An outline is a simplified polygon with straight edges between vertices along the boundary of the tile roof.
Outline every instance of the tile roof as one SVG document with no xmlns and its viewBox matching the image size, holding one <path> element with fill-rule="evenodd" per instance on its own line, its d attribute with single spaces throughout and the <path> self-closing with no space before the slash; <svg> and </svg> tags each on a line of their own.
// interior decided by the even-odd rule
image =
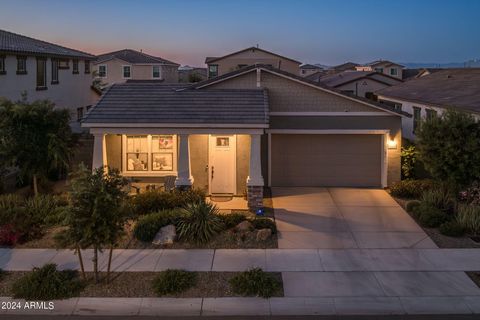
<svg viewBox="0 0 480 320">
<path fill-rule="evenodd" d="M 332 67 L 333 70 L 340 71 L 350 70 L 354 70 L 356 66 L 359 66 L 359 64 L 351 62 L 348 62 L 338 65 Z"/>
<path fill-rule="evenodd" d="M 399 85 L 379 90 L 376 94 L 387 97 L 413 102 L 417 102 L 429 105 L 447 108 L 456 108 L 467 111 L 476 113 L 480 113 L 480 68 L 466 68 L 464 69 L 446 69 L 415 79 L 411 80 Z"/>
<path fill-rule="evenodd" d="M 300 69 L 313 69 L 317 70 L 315 69 L 323 70 L 323 68 L 319 66 L 310 64 L 304 64 L 300 66 Z"/>
<path fill-rule="evenodd" d="M 65 57 L 72 57 L 88 59 L 95 59 L 95 56 L 81 51 L 68 48 L 22 35 L 3 30 L 0 30 L 0 52 L 22 53 L 36 55 L 47 55 Z"/>
<path fill-rule="evenodd" d="M 129 63 L 134 64 L 166 64 L 180 66 L 180 64 L 164 59 L 160 57 L 155 57 L 135 50 L 129 49 L 124 49 L 112 52 L 99 55 L 95 63 L 99 63 L 110 60 L 114 58 L 120 59 Z"/>
<path fill-rule="evenodd" d="M 98 102 L 87 114 L 82 122 L 87 126 L 101 123 L 130 124 L 146 123 L 151 124 L 176 124 L 199 125 L 238 124 L 258 126 L 268 124 L 268 102 L 266 90 L 261 89 L 191 90 L 178 91 L 179 88 L 185 88 L 185 85 L 178 84 L 170 85 L 139 82 L 129 82 L 121 84 L 115 84 L 109 88 Z"/>
<path fill-rule="evenodd" d="M 337 87 L 351 82 L 356 81 L 367 78 L 391 86 L 402 82 L 402 80 L 372 71 L 344 71 L 344 72 L 328 75 L 320 78 L 318 81 L 330 87 Z"/>
<path fill-rule="evenodd" d="M 275 53 L 256 47 L 250 47 L 219 57 L 206 57 L 205 63 L 207 64 L 222 59 L 232 56 L 245 51 L 252 50 L 262 51 L 262 52 L 276 56 L 296 63 L 301 64 L 301 62 L 284 56 Z"/>
<path fill-rule="evenodd" d="M 396 65 L 394 66 L 399 66 L 403 67 L 404 66 L 390 61 L 388 60 L 376 60 L 365 64 L 367 66 L 375 67 L 375 66 L 383 64 L 387 64 L 387 66 Z"/>
</svg>

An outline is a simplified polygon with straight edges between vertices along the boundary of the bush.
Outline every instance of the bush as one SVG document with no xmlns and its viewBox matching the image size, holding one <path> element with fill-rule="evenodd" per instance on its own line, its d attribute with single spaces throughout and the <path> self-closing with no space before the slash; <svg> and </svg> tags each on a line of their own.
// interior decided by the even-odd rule
<svg viewBox="0 0 480 320">
<path fill-rule="evenodd" d="M 440 233 L 447 236 L 454 237 L 460 237 L 464 235 L 465 233 L 465 229 L 459 222 L 455 221 L 450 221 L 443 223 L 439 228 Z"/>
<path fill-rule="evenodd" d="M 457 221 L 461 226 L 465 228 L 466 231 L 474 235 L 480 235 L 480 206 L 470 204 L 468 205 L 459 205 L 457 213 Z"/>
<path fill-rule="evenodd" d="M 469 204 L 478 205 L 480 205 L 480 186 L 479 182 L 476 181 L 468 188 L 460 192 L 459 196 L 460 200 Z"/>
<path fill-rule="evenodd" d="M 232 228 L 236 226 L 247 219 L 246 215 L 245 215 L 241 213 L 237 213 L 233 212 L 235 213 L 225 214 L 220 214 L 219 217 L 223 222 L 226 228 L 228 229 Z"/>
<path fill-rule="evenodd" d="M 224 226 L 218 214 L 218 210 L 214 204 L 203 202 L 195 202 L 187 205 L 184 210 L 185 214 L 180 218 L 177 224 L 177 233 L 180 239 L 201 243 L 205 243 L 211 240 L 212 237 L 222 230 Z"/>
<path fill-rule="evenodd" d="M 254 268 L 247 271 L 241 273 L 232 278 L 229 282 L 233 292 L 240 295 L 245 296 L 257 296 L 265 298 L 271 297 L 281 289 L 281 285 L 279 281 L 272 275 L 263 271 L 261 268 Z"/>
<path fill-rule="evenodd" d="M 20 232 L 16 231 L 15 230 L 14 226 L 11 224 L 6 224 L 1 226 L 0 227 L 0 246 L 13 246 L 20 240 L 21 236 Z"/>
<path fill-rule="evenodd" d="M 199 189 L 192 189 L 181 191 L 176 189 L 169 192 L 156 191 L 156 190 L 141 193 L 132 197 L 132 209 L 135 215 L 142 215 L 165 210 L 170 210 L 176 208 L 181 208 L 189 203 L 196 202 L 201 202 L 205 201 L 205 192 Z"/>
<path fill-rule="evenodd" d="M 32 272 L 27 274 L 15 282 L 12 287 L 13 296 L 15 299 L 38 300 L 44 300 L 64 299 L 76 296 L 78 296 L 83 287 L 83 283 L 79 280 L 77 272 L 72 270 L 58 271 L 55 264 L 47 264 L 40 268 L 34 268 Z"/>
<path fill-rule="evenodd" d="M 455 193 L 450 190 L 447 186 L 439 186 L 433 189 L 425 191 L 422 195 L 421 199 L 422 203 L 424 203 L 428 205 L 439 209 L 448 214 L 452 214 L 455 210 L 456 204 L 456 200 Z"/>
<path fill-rule="evenodd" d="M 257 218 L 259 217 L 256 218 L 251 220 L 251 222 L 255 229 L 270 229 L 272 232 L 272 234 L 275 234 L 277 231 L 276 225 L 274 221 L 268 218 Z"/>
<path fill-rule="evenodd" d="M 439 226 L 448 220 L 447 215 L 441 210 L 423 202 L 419 206 L 415 207 L 413 212 L 422 226 L 431 228 Z"/>
<path fill-rule="evenodd" d="M 413 212 L 414 209 L 421 204 L 421 202 L 417 200 L 411 200 L 406 203 L 406 211 L 409 212 Z"/>
<path fill-rule="evenodd" d="M 177 210 L 167 210 L 145 215 L 139 218 L 134 228 L 134 237 L 139 240 L 143 242 L 151 242 L 154 238 L 157 232 L 163 227 L 170 224 L 175 224 L 179 217 L 181 213 Z"/>
<path fill-rule="evenodd" d="M 415 180 L 408 179 L 393 183 L 390 188 L 390 191 L 393 196 L 401 198 L 419 198 L 422 194 L 422 193 L 435 187 L 436 183 L 432 180 L 429 179 Z"/>
<path fill-rule="evenodd" d="M 175 270 L 169 269 L 159 273 L 154 279 L 152 284 L 154 292 L 159 296 L 170 294 L 178 294 L 183 292 L 196 285 L 197 279 L 197 273 L 193 272 L 189 272 L 182 270 Z"/>
</svg>

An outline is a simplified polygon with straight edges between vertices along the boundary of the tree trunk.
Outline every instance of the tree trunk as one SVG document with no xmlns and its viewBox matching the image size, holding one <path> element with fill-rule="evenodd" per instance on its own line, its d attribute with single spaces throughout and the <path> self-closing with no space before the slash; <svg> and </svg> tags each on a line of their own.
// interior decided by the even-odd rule
<svg viewBox="0 0 480 320">
<path fill-rule="evenodd" d="M 34 195 L 37 196 L 38 194 L 38 179 L 36 174 L 34 174 L 33 177 L 33 183 Z"/>
<path fill-rule="evenodd" d="M 83 260 L 81 252 L 80 246 L 77 245 L 77 252 L 78 256 L 81 269 L 81 272 L 84 280 L 86 280 L 86 276 L 84 266 Z"/>
<path fill-rule="evenodd" d="M 98 249 L 95 245 L 94 247 L 94 256 L 92 261 L 93 261 L 94 272 L 95 282 L 97 285 L 98 281 Z"/>
<path fill-rule="evenodd" d="M 113 250 L 113 244 L 110 248 L 109 255 L 109 257 L 107 269 L 107 283 L 111 282 L 110 281 L 110 275 L 111 265 Z"/>
</svg>

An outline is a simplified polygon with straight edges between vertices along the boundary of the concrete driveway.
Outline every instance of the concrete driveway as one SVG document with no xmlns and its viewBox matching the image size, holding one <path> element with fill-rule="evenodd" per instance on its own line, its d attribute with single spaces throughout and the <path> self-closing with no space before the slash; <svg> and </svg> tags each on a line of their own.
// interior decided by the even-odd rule
<svg viewBox="0 0 480 320">
<path fill-rule="evenodd" d="M 435 244 L 405 211 L 383 189 L 342 188 L 275 187 L 272 190 L 273 204 L 277 226 L 279 231 L 278 248 L 302 249 L 309 248 L 328 248 L 332 249 L 353 248 L 438 248 Z"/>
</svg>

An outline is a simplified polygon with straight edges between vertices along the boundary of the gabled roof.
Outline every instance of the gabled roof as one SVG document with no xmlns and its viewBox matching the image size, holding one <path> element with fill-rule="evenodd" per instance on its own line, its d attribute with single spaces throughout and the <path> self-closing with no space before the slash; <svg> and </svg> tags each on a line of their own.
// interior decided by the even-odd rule
<svg viewBox="0 0 480 320">
<path fill-rule="evenodd" d="M 300 69 L 311 69 L 318 70 L 316 69 L 322 70 L 324 69 L 316 65 L 308 64 L 304 64 L 300 66 Z"/>
<path fill-rule="evenodd" d="M 446 108 L 456 108 L 470 112 L 480 113 L 480 68 L 466 68 L 464 69 L 445 69 L 419 78 L 413 79 L 402 84 L 377 91 L 376 94 L 390 98 Z"/>
<path fill-rule="evenodd" d="M 180 66 L 180 64 L 164 59 L 160 57 L 155 57 L 135 50 L 129 49 L 123 49 L 121 50 L 103 54 L 97 56 L 96 64 L 108 61 L 115 58 L 120 59 L 129 63 L 134 64 L 164 64 L 171 65 Z"/>
<path fill-rule="evenodd" d="M 256 50 L 282 58 L 296 63 L 301 64 L 301 62 L 272 52 L 256 47 L 251 47 L 243 49 L 242 50 L 231 53 L 224 56 L 218 57 L 206 57 L 205 63 L 208 64 L 237 54 L 250 50 Z"/>
<path fill-rule="evenodd" d="M 382 83 L 389 86 L 403 82 L 402 80 L 383 74 L 378 73 L 374 71 L 344 71 L 344 72 L 328 75 L 320 78 L 318 81 L 330 87 L 334 87 L 335 88 L 352 82 L 357 81 L 364 79 L 369 79 L 378 82 Z"/>
<path fill-rule="evenodd" d="M 364 65 L 374 67 L 378 65 L 385 64 L 388 66 L 397 66 L 404 67 L 404 66 L 397 63 L 392 62 L 388 60 L 376 60 L 366 64 Z"/>
<path fill-rule="evenodd" d="M 180 90 L 197 89 L 204 88 L 212 84 L 224 81 L 253 71 L 259 69 L 291 79 L 322 90 L 348 99 L 356 101 L 374 108 L 381 109 L 394 114 L 411 117 L 409 113 L 399 110 L 387 105 L 378 103 L 362 97 L 352 96 L 344 93 L 337 89 L 326 86 L 325 84 L 319 83 L 289 72 L 275 68 L 269 65 L 259 64 L 248 66 L 219 76 L 214 78 L 192 84 L 191 87 L 179 89 Z"/>
<path fill-rule="evenodd" d="M 62 57 L 71 57 L 91 60 L 95 59 L 95 56 L 81 51 L 68 48 L 58 45 L 11 32 L 3 30 L 0 30 L 0 52 L 5 52 L 18 54 L 47 55 Z"/>
<path fill-rule="evenodd" d="M 266 90 L 260 89 L 252 89 L 192 90 L 178 91 L 179 88 L 185 87 L 185 85 L 177 84 L 168 85 L 164 84 L 139 82 L 133 81 L 125 83 L 112 85 L 92 109 L 87 114 L 81 124 L 86 127 L 100 126 L 104 124 L 115 126 L 129 124 L 133 126 L 141 124 L 162 125 L 170 127 L 204 127 L 210 124 L 219 127 L 231 125 L 242 125 L 246 127 L 266 127 L 268 123 L 268 100 Z"/>
</svg>

